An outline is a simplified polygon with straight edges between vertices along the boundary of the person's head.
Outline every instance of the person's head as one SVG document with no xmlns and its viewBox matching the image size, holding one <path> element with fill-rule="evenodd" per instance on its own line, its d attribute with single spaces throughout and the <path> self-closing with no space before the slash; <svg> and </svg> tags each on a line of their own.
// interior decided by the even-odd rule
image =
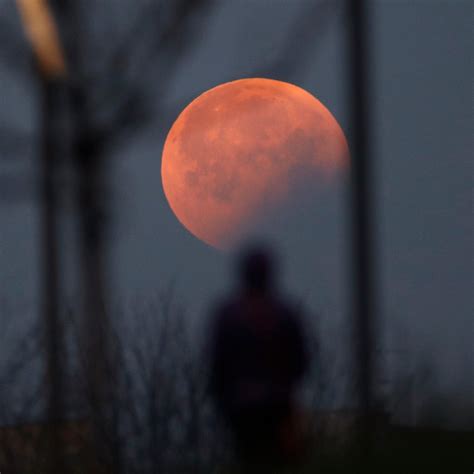
<svg viewBox="0 0 474 474">
<path fill-rule="evenodd" d="M 275 258 L 272 252 L 267 246 L 254 244 L 245 248 L 241 254 L 238 261 L 238 276 L 242 287 L 246 290 L 251 291 L 264 292 L 272 288 L 275 281 L 275 273 L 276 267 Z"/>
</svg>

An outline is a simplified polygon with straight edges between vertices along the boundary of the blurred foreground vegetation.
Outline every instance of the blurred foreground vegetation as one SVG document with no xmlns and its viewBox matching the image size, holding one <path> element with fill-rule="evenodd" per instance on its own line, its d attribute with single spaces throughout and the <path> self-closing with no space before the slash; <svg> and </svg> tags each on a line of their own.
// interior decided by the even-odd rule
<svg viewBox="0 0 474 474">
<path fill-rule="evenodd" d="M 471 473 L 474 465 L 473 447 L 474 443 L 474 431 L 449 431 L 438 429 L 419 428 L 415 429 L 391 426 L 375 441 L 369 458 L 364 458 L 360 449 L 353 443 L 347 443 L 343 446 L 336 440 L 321 440 L 312 443 L 303 459 L 299 463 L 286 466 L 276 465 L 254 472 L 266 472 L 278 474 L 335 473 L 366 473 L 395 474 L 447 473 L 452 474 Z M 48 446 L 46 432 L 41 432 L 41 428 L 23 427 L 17 427 L 15 435 L 11 429 L 8 434 L 4 428 L 0 430 L 0 464 L 2 472 L 10 472 L 18 474 L 45 474 L 49 473 L 48 462 Z M 71 473 L 110 474 L 117 472 L 112 466 L 102 463 L 101 457 L 94 450 L 84 421 L 63 426 L 64 470 Z M 214 462 L 210 459 L 206 466 L 199 466 L 193 463 L 188 466 L 181 463 L 160 470 L 159 466 L 144 469 L 137 469 L 132 466 L 117 466 L 121 473 L 162 473 L 179 474 L 196 473 L 237 474 L 248 472 L 248 468 L 243 468 L 235 461 Z M 17 452 L 10 451 L 10 455 L 14 454 L 15 459 L 9 459 L 4 450 L 7 435 L 10 443 L 16 436 Z"/>
<path fill-rule="evenodd" d="M 90 368 L 87 358 L 81 357 L 84 351 L 77 323 L 81 312 L 70 311 L 64 315 L 63 346 L 64 391 L 62 411 L 53 425 L 41 413 L 47 387 L 42 364 L 43 343 L 39 331 L 27 332 L 12 351 L 11 360 L 5 359 L 0 378 L 0 472 L 11 474 L 52 474 L 51 463 L 56 454 L 64 464 L 60 472 L 97 474 L 214 473 L 231 474 L 241 472 L 227 430 L 214 411 L 207 388 L 207 374 L 202 345 L 197 343 L 195 327 L 190 330 L 186 310 L 172 289 L 159 293 L 153 301 L 131 301 L 127 308 L 114 309 L 116 328 L 111 337 L 115 341 L 105 377 L 107 400 L 98 401 L 88 389 L 85 376 Z M 328 353 L 312 354 L 319 361 L 308 381 L 310 403 L 301 420 L 307 440 L 306 452 L 298 466 L 272 466 L 267 473 L 342 473 L 413 474 L 436 473 L 451 474 L 472 473 L 474 466 L 474 431 L 451 431 L 439 428 L 396 426 L 382 399 L 370 460 L 364 459 L 356 444 L 357 420 L 355 412 L 321 409 L 321 400 L 335 398 L 344 387 L 340 380 L 348 371 L 338 359 L 341 353 L 337 339 L 328 337 L 332 347 Z M 449 414 L 449 407 L 440 404 L 433 414 L 434 420 L 441 410 Z M 313 336 L 309 335 L 315 346 L 319 335 L 316 327 Z"/>
</svg>

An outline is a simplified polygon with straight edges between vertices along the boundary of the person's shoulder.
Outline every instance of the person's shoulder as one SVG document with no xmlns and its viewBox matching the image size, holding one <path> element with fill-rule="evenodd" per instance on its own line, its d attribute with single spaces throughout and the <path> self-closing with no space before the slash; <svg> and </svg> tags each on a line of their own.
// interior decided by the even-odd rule
<svg viewBox="0 0 474 474">
<path fill-rule="evenodd" d="M 230 311 L 238 307 L 239 303 L 240 300 L 234 295 L 224 295 L 215 301 L 215 309 L 219 312 L 223 312 Z"/>
<path fill-rule="evenodd" d="M 305 324 L 306 318 L 306 314 L 303 303 L 295 298 L 289 297 L 284 295 L 279 298 L 277 303 L 280 309 L 279 312 L 283 325 L 291 332 L 296 331 L 302 331 Z"/>
<path fill-rule="evenodd" d="M 213 318 L 216 323 L 219 323 L 230 319 L 233 315 L 237 313 L 239 306 L 239 302 L 235 296 L 226 295 L 226 296 L 221 297 L 215 301 L 213 309 Z"/>
<path fill-rule="evenodd" d="M 275 299 L 276 303 L 280 310 L 286 317 L 291 318 L 299 318 L 302 314 L 304 312 L 302 303 L 297 300 L 296 299 L 284 294 L 279 294 Z"/>
</svg>

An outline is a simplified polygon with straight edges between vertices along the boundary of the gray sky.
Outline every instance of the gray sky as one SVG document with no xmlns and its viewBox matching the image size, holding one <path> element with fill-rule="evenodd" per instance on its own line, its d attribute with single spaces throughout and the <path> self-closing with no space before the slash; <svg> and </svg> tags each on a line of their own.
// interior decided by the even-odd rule
<svg viewBox="0 0 474 474">
<path fill-rule="evenodd" d="M 472 158 L 473 152 L 472 53 L 472 1 L 381 0 L 373 2 L 373 57 L 375 68 L 372 84 L 374 123 L 374 150 L 378 228 L 379 281 L 382 328 L 397 349 L 410 348 L 434 361 L 444 395 L 473 411 L 473 361 Z M 341 15 L 336 5 L 333 12 L 314 20 L 315 28 L 299 28 L 315 2 L 308 1 L 221 0 L 201 23 L 205 26 L 177 66 L 164 95 L 160 94 L 160 71 L 144 71 L 152 100 L 165 113 L 111 151 L 112 173 L 115 196 L 111 250 L 111 286 L 116 298 L 150 294 L 174 278 L 186 302 L 200 314 L 210 299 L 226 281 L 228 257 L 197 240 L 185 230 L 170 211 L 161 189 L 160 168 L 161 150 L 167 131 L 180 111 L 193 97 L 219 83 L 270 71 L 271 77 L 292 82 L 310 91 L 328 107 L 347 133 L 348 127 L 345 94 L 347 76 Z M 347 321 L 346 293 L 347 275 L 347 223 L 344 219 L 346 190 L 343 182 L 320 195 L 319 201 L 303 209 L 292 202 L 279 214 L 275 235 L 282 244 L 287 271 L 286 285 L 304 298 L 326 323 Z M 29 199 L 20 203 L 0 205 L 0 274 L 2 298 L 35 302 L 37 298 L 37 208 Z M 23 58 L 17 68 L 0 55 L 0 126 L 24 135 L 21 158 L 8 153 L 3 131 L 0 137 L 1 172 L 30 173 L 36 159 L 33 139 L 38 123 L 36 119 L 37 89 Z M 0 9 L 10 15 L 14 31 L 20 32 L 9 1 L 1 3 Z M 65 235 L 64 252 L 72 266 L 71 228 Z M 270 68 L 283 51 L 285 60 L 279 68 Z M 71 294 L 76 293 L 72 280 L 64 285 Z M 18 40 L 26 56 L 24 40 Z"/>
</svg>

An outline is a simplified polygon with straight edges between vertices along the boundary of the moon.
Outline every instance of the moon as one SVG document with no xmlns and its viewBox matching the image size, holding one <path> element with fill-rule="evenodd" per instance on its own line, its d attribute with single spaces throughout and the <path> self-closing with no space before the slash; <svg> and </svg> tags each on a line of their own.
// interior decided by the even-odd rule
<svg viewBox="0 0 474 474">
<path fill-rule="evenodd" d="M 206 91 L 191 102 L 180 114 L 170 129 L 163 148 L 161 169 L 163 189 L 172 211 L 185 228 L 203 242 L 220 249 L 228 249 L 268 212 L 273 212 L 286 203 L 303 186 L 317 186 L 331 181 L 348 166 L 349 150 L 343 131 L 329 110 L 315 97 L 300 87 L 286 82 L 262 78 L 248 78 L 225 83 Z"/>
</svg>

